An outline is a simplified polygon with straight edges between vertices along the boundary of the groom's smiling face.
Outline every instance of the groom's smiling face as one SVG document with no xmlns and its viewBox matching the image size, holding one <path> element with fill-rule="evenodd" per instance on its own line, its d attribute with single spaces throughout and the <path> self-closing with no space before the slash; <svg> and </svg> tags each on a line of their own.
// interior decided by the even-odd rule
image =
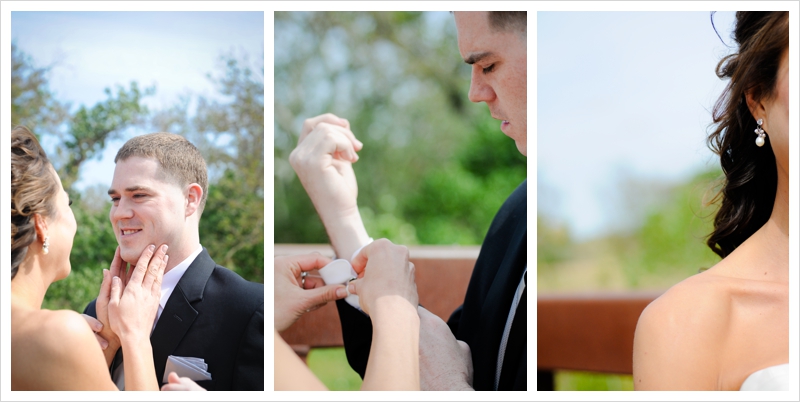
<svg viewBox="0 0 800 402">
<path fill-rule="evenodd" d="M 181 188 L 167 177 L 157 160 L 152 158 L 131 157 L 117 162 L 111 186 L 108 192 L 113 204 L 109 216 L 117 240 L 120 247 L 120 253 L 123 260 L 135 264 L 145 247 L 152 244 L 157 247 L 164 243 L 170 246 L 180 244 L 185 222 L 186 198 Z"/>
</svg>

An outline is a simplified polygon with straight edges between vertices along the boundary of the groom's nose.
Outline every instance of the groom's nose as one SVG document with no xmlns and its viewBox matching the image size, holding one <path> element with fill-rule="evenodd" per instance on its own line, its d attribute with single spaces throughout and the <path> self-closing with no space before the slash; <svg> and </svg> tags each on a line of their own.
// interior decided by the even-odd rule
<svg viewBox="0 0 800 402">
<path fill-rule="evenodd" d="M 128 219 L 133 217 L 134 211 L 131 204 L 124 199 L 120 199 L 118 202 L 118 205 L 112 206 L 110 212 L 110 219 L 112 224 L 121 219 Z"/>
</svg>

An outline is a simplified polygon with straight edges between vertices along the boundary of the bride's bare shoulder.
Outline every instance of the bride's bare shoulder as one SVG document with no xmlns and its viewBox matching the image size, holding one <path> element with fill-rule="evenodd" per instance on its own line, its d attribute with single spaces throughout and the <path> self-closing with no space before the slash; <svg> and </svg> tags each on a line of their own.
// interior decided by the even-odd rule
<svg viewBox="0 0 800 402">
<path fill-rule="evenodd" d="M 39 310 L 20 314 L 13 322 L 11 333 L 12 343 L 12 388 L 17 389 L 73 389 L 71 385 L 78 385 L 74 378 L 87 369 L 97 369 L 95 359 L 102 364 L 102 352 L 89 326 L 81 315 L 73 311 L 65 310 Z"/>
<path fill-rule="evenodd" d="M 634 342 L 634 385 L 639 389 L 716 389 L 718 367 L 714 366 L 717 360 L 711 357 L 717 355 L 726 335 L 727 322 L 730 318 L 730 279 L 709 270 L 686 279 L 675 285 L 654 301 L 643 311 L 637 324 Z"/>
</svg>

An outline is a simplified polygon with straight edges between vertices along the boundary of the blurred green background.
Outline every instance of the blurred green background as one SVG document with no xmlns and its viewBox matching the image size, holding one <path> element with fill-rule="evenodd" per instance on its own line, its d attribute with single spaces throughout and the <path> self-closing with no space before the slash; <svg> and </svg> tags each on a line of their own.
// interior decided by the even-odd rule
<svg viewBox="0 0 800 402">
<path fill-rule="evenodd" d="M 711 232 L 716 205 L 711 204 L 721 173 L 718 168 L 698 173 L 685 182 L 662 182 L 652 179 L 640 181 L 633 180 L 620 183 L 620 190 L 635 194 L 648 193 L 658 200 L 645 210 L 630 229 L 614 231 L 604 235 L 581 241 L 574 239 L 565 223 L 545 214 L 537 214 L 537 292 L 544 293 L 594 291 L 650 290 L 663 291 L 684 279 L 714 265 L 720 258 L 705 245 L 705 237 Z M 568 371 L 556 371 L 555 390 L 633 390 L 632 376 Z"/>
<path fill-rule="evenodd" d="M 208 71 L 208 79 L 212 81 L 225 102 L 189 93 L 175 104 L 160 110 L 149 110 L 141 100 L 156 93 L 155 87 L 141 88 L 134 80 L 126 87 L 106 88 L 106 100 L 90 106 L 73 107 L 50 90 L 49 81 L 54 66 L 38 66 L 16 43 L 12 43 L 11 100 L 11 126 L 26 125 L 44 143 L 55 144 L 49 156 L 73 202 L 72 208 L 78 225 L 70 257 L 72 272 L 67 278 L 49 286 L 43 305 L 47 309 L 69 309 L 82 312 L 87 303 L 96 297 L 102 277 L 102 269 L 109 267 L 117 244 L 108 217 L 111 205 L 104 186 L 98 184 L 79 191 L 73 186 L 80 178 L 81 166 L 89 160 L 98 159 L 109 141 L 156 131 L 167 131 L 185 136 L 199 148 L 209 166 L 209 189 L 207 203 L 200 225 L 201 242 L 217 262 L 249 280 L 264 283 L 264 153 L 263 68 L 254 72 L 242 58 L 229 54 L 220 55 L 218 71 Z M 225 139 L 225 146 L 215 145 L 221 137 Z"/>
<path fill-rule="evenodd" d="M 296 145 L 303 120 L 327 112 L 349 119 L 353 133 L 365 144 L 354 167 L 358 182 L 360 212 L 369 234 L 374 238 L 385 237 L 399 244 L 477 245 L 481 243 L 494 215 L 508 196 L 526 177 L 526 158 L 519 153 L 513 141 L 499 131 L 500 122 L 491 118 L 486 105 L 471 103 L 467 97 L 471 70 L 459 56 L 453 17 L 446 12 L 275 12 L 275 173 L 275 243 L 328 243 L 328 238 L 311 202 L 288 162 L 289 155 Z M 312 350 L 308 357 L 308 365 L 329 389 L 346 390 L 359 389 L 361 381 L 347 363 L 342 348 Z"/>
</svg>

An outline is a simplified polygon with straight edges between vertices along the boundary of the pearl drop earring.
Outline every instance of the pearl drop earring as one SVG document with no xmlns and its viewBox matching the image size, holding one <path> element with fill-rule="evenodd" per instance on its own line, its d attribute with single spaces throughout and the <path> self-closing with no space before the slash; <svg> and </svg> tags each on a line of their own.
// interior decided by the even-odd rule
<svg viewBox="0 0 800 402">
<path fill-rule="evenodd" d="M 763 119 L 758 119 L 757 122 L 757 127 L 754 131 L 758 136 L 755 141 L 755 142 L 758 147 L 762 147 L 764 145 L 765 141 L 765 131 L 762 129 Z"/>
<path fill-rule="evenodd" d="M 49 236 L 45 236 L 44 239 L 42 247 L 43 249 L 43 254 L 47 255 L 49 252 Z"/>
</svg>

